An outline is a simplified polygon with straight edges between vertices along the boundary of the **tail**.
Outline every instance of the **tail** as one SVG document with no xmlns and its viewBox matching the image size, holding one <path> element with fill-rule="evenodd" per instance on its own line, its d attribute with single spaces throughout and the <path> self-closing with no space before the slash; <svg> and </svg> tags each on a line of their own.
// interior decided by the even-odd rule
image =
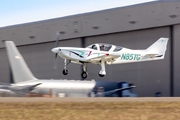
<svg viewBox="0 0 180 120">
<path fill-rule="evenodd" d="M 168 39 L 170 38 L 161 38 L 159 39 L 144 51 L 148 52 L 146 53 L 152 54 L 156 54 L 157 56 L 157 53 L 159 57 L 164 58 L 167 47 Z"/>
<path fill-rule="evenodd" d="M 18 50 L 13 41 L 5 41 L 5 43 L 6 47 L 9 60 L 13 75 L 14 81 L 16 83 L 22 82 L 24 81 L 35 80 L 38 79 L 34 77 L 34 76 L 28 67 L 26 63 L 21 55 Z"/>
</svg>

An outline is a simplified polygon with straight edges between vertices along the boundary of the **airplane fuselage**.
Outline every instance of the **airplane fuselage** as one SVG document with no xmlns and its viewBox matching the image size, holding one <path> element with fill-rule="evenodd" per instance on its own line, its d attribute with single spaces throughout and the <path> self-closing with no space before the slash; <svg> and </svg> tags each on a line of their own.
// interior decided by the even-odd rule
<svg viewBox="0 0 180 120">
<path fill-rule="evenodd" d="M 31 80 L 33 81 L 28 81 L 20 83 L 14 84 L 17 86 L 32 85 L 40 83 L 42 83 L 42 84 L 34 88 L 35 89 L 31 92 L 34 92 L 42 94 L 48 94 L 52 91 L 55 95 L 62 93 L 66 95 L 68 97 L 90 97 L 90 95 L 93 91 L 93 93 L 97 93 L 97 89 L 100 87 L 103 87 L 105 91 L 109 91 L 111 90 L 118 89 L 119 87 L 119 82 L 114 82 L 96 81 L 93 80 L 89 81 L 71 80 Z M 118 93 L 113 93 L 117 95 L 118 97 Z"/>
<path fill-rule="evenodd" d="M 100 51 L 87 48 L 83 48 L 67 47 L 60 47 L 56 48 L 59 49 L 58 55 L 63 58 L 66 59 L 70 60 L 75 63 L 81 63 L 83 62 L 88 63 L 99 64 L 99 60 L 100 62 L 103 56 L 104 57 L 106 61 L 107 60 L 106 64 L 108 64 L 108 58 L 109 60 L 110 61 L 114 61 L 109 63 L 110 64 L 121 64 L 126 63 L 139 62 L 152 60 L 152 58 L 145 58 L 146 52 L 142 50 L 132 50 L 124 48 L 121 51 L 117 52 Z M 111 56 L 115 56 L 116 57 L 115 59 Z M 154 58 L 157 59 L 159 58 Z"/>
</svg>

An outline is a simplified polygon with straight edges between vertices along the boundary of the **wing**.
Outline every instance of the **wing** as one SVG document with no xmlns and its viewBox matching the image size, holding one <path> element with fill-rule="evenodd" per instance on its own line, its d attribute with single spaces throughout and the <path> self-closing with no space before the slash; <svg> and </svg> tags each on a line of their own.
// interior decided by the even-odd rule
<svg viewBox="0 0 180 120">
<path fill-rule="evenodd" d="M 102 60 L 100 59 L 104 59 L 106 63 L 106 64 L 110 64 L 116 60 L 116 59 L 120 57 L 120 54 L 111 53 L 105 52 L 107 53 L 103 53 L 99 52 L 100 53 L 96 52 L 98 53 L 93 53 L 91 56 L 86 58 L 87 60 L 88 61 L 92 63 L 96 63 L 94 64 L 100 63 L 98 62 Z"/>
<path fill-rule="evenodd" d="M 110 95 L 116 92 L 130 89 L 137 87 L 135 86 L 131 86 L 129 87 L 123 88 L 111 90 L 110 91 L 102 92 L 103 95 L 106 96 Z M 97 95 L 99 94 L 95 94 L 95 97 L 99 96 Z"/>
</svg>

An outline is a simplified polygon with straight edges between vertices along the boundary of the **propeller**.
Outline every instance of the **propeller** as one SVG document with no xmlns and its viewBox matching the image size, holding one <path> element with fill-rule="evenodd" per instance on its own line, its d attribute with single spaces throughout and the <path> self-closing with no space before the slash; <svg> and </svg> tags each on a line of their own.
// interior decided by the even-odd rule
<svg viewBox="0 0 180 120">
<path fill-rule="evenodd" d="M 53 69 L 57 69 L 57 57 L 58 53 L 59 52 L 55 53 L 55 57 Z M 56 40 L 55 47 L 58 47 L 59 43 L 59 31 L 57 31 L 56 36 Z"/>
<path fill-rule="evenodd" d="M 56 57 L 57 59 L 57 54 L 55 54 L 55 58 L 54 62 L 53 69 L 57 69 L 57 61 Z"/>
<path fill-rule="evenodd" d="M 59 43 L 59 31 L 57 31 L 56 36 L 56 40 L 55 47 L 58 47 Z"/>
</svg>

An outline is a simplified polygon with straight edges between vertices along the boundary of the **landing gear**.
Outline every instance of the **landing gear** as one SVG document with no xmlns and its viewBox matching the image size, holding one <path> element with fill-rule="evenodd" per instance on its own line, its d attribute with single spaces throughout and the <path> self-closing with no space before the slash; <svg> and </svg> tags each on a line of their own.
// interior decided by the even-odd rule
<svg viewBox="0 0 180 120">
<path fill-rule="evenodd" d="M 62 73 L 64 74 L 62 75 L 67 75 L 68 74 L 68 70 L 66 70 L 64 69 Z"/>
<path fill-rule="evenodd" d="M 100 71 L 99 73 L 98 73 L 100 77 L 104 77 L 106 75 L 104 74 Z"/>
<path fill-rule="evenodd" d="M 102 58 L 101 63 L 101 69 L 99 73 L 100 78 L 101 77 L 104 77 L 106 75 L 105 66 L 105 62 Z"/>
<path fill-rule="evenodd" d="M 63 72 L 62 70 L 63 75 L 67 75 L 68 73 L 68 69 L 67 71 L 66 66 L 72 61 L 68 60 L 68 62 L 65 58 L 64 63 L 65 64 L 64 67 Z"/>
<path fill-rule="evenodd" d="M 81 76 L 83 79 L 87 78 L 88 74 L 86 71 L 86 63 L 83 63 L 83 71 L 81 75 Z"/>
<path fill-rule="evenodd" d="M 81 78 L 85 78 L 83 79 L 87 78 L 88 74 L 87 72 L 82 72 L 81 76 L 83 77 Z"/>
</svg>

